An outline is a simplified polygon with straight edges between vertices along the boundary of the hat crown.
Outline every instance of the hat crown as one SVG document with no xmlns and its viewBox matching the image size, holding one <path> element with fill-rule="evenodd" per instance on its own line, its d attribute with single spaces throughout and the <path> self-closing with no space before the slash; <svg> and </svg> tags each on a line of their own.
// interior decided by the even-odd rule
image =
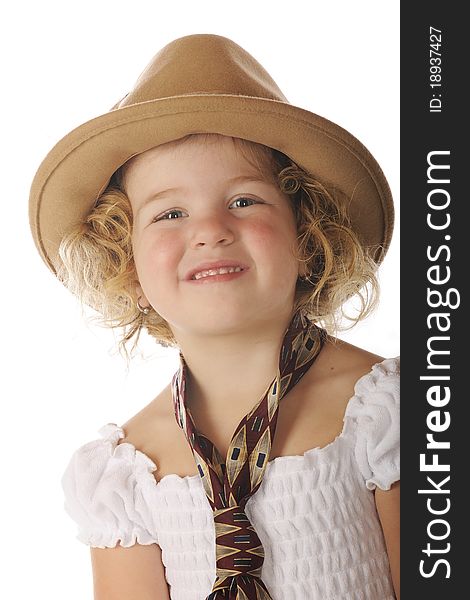
<svg viewBox="0 0 470 600">
<path fill-rule="evenodd" d="M 114 109 L 149 101 L 178 96 L 206 94 L 222 94 L 248 96 L 287 102 L 286 98 L 269 74 L 250 54 L 230 39 L 215 34 L 195 34 L 176 39 L 164 47 L 156 54 L 137 80 L 133 90 L 116 105 Z"/>
</svg>

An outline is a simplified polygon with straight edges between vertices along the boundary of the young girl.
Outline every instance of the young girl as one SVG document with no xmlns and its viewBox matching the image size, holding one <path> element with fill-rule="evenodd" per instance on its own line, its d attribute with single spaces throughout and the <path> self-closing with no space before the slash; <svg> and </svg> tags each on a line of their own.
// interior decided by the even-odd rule
<svg viewBox="0 0 470 600">
<path fill-rule="evenodd" d="M 49 267 L 81 300 L 97 309 L 109 325 L 123 328 L 123 344 L 136 340 L 143 327 L 162 345 L 178 347 L 181 365 L 168 386 L 142 410 L 121 426 L 110 422 L 99 430 L 101 438 L 84 444 L 73 455 L 62 479 L 67 511 L 79 526 L 78 539 L 91 547 L 96 600 L 168 598 L 176 600 L 227 599 L 390 600 L 399 596 L 399 359 L 378 356 L 334 337 L 344 301 L 358 294 L 363 306 L 356 320 L 366 317 L 376 303 L 378 286 L 375 273 L 389 245 L 394 221 L 390 188 L 373 156 L 350 134 L 330 121 L 290 104 L 263 67 L 234 42 L 216 35 L 192 35 L 173 41 L 155 56 L 130 93 L 108 113 L 77 128 L 55 146 L 38 170 L 31 192 L 31 225 L 37 247 Z"/>
</svg>

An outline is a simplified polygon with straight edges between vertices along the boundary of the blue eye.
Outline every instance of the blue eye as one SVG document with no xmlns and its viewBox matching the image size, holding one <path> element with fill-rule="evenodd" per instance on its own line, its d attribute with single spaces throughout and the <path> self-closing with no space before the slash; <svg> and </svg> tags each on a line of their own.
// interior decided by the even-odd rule
<svg viewBox="0 0 470 600">
<path fill-rule="evenodd" d="M 183 212 L 183 211 L 175 209 L 173 209 L 154 219 L 153 218 L 153 222 L 156 222 L 162 220 L 172 220 L 179 217 L 171 216 Z"/>
<path fill-rule="evenodd" d="M 243 206 L 239 206 L 239 207 L 243 207 L 248 206 L 252 204 L 257 203 L 257 201 L 251 198 L 247 197 L 240 197 L 236 199 L 235 199 L 233 203 L 231 204 L 238 202 L 242 202 L 244 203 Z M 247 202 L 252 203 L 250 204 L 246 204 Z"/>
</svg>

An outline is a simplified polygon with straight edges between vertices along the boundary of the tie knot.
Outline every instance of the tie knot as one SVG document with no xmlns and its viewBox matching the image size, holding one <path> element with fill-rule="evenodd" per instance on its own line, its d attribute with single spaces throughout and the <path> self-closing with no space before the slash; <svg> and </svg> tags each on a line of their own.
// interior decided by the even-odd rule
<svg viewBox="0 0 470 600">
<path fill-rule="evenodd" d="M 259 578 L 264 558 L 264 551 L 260 540 L 245 512 L 239 505 L 220 509 L 214 511 L 214 519 L 216 538 L 216 544 L 217 576 L 222 577 L 228 577 L 240 574 L 249 574 Z"/>
</svg>

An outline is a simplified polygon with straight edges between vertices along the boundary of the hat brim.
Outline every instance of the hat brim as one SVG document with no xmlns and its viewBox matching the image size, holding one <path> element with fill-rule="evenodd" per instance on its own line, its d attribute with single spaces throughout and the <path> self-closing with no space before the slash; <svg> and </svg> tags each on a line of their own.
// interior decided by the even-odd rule
<svg viewBox="0 0 470 600">
<path fill-rule="evenodd" d="M 347 131 L 329 120 L 308 111 L 280 101 L 252 97 L 221 94 L 193 94 L 144 102 L 113 110 L 76 128 L 57 143 L 40 165 L 31 186 L 29 218 L 34 240 L 42 258 L 54 273 L 59 262 L 58 249 L 63 236 L 84 220 L 115 171 L 133 155 L 192 133 L 213 133 L 242 138 L 269 146 L 282 152 L 311 173 L 320 181 L 342 192 L 348 200 L 351 222 L 363 245 L 369 248 L 375 261 L 380 264 L 389 246 L 393 230 L 394 214 L 391 192 L 380 166 L 363 144 Z"/>
</svg>

